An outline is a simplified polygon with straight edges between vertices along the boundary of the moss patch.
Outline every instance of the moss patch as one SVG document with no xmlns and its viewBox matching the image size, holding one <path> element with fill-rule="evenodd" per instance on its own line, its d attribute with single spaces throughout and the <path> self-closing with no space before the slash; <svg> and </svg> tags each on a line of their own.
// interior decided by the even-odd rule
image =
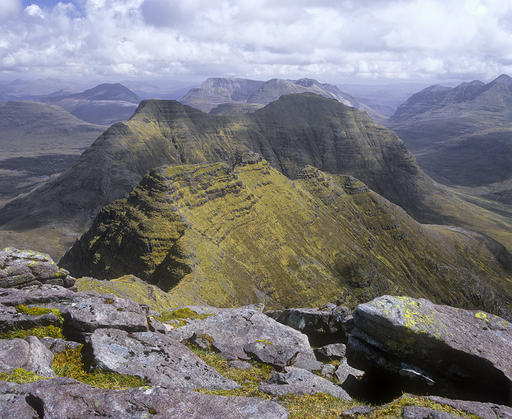
<svg viewBox="0 0 512 419">
<path fill-rule="evenodd" d="M 419 406 L 448 413 L 453 415 L 457 415 L 465 418 L 478 419 L 478 416 L 469 414 L 465 412 L 455 409 L 449 406 L 440 404 L 432 401 L 426 398 L 403 395 L 402 397 L 397 399 L 392 402 L 377 409 L 369 416 L 365 416 L 373 419 L 401 417 L 403 408 L 407 406 Z"/>
<path fill-rule="evenodd" d="M 0 339 L 10 339 L 19 338 L 24 339 L 30 336 L 34 336 L 38 338 L 48 337 L 64 339 L 64 336 L 61 328 L 53 325 L 47 326 L 40 326 L 28 329 L 19 329 L 0 333 Z"/>
<path fill-rule="evenodd" d="M 30 383 L 49 378 L 47 377 L 40 376 L 33 372 L 21 368 L 17 368 L 8 373 L 4 372 L 0 373 L 0 380 L 22 384 L 26 383 Z"/>
<path fill-rule="evenodd" d="M 238 383 L 240 388 L 233 390 L 197 390 L 202 393 L 229 396 L 257 397 L 268 400 L 276 400 L 286 408 L 290 413 L 290 418 L 337 418 L 344 411 L 360 404 L 359 402 L 348 402 L 325 394 L 309 395 L 290 395 L 282 397 L 276 397 L 265 393 L 258 389 L 260 383 L 266 381 L 275 370 L 270 366 L 259 362 L 252 361 L 253 368 L 245 370 L 233 368 L 229 367 L 228 362 L 218 354 L 198 348 L 193 345 L 187 346 L 206 363 L 215 369 L 222 375 Z"/>
<path fill-rule="evenodd" d="M 67 349 L 66 351 L 56 354 L 54 358 L 53 369 L 58 376 L 72 378 L 82 382 L 99 388 L 108 389 L 124 389 L 145 386 L 149 383 L 139 377 L 97 370 L 91 372 L 87 372 L 82 356 L 82 346 L 72 349 Z"/>
<path fill-rule="evenodd" d="M 33 316 L 39 316 L 52 313 L 56 315 L 62 321 L 63 321 L 63 317 L 59 310 L 55 309 L 51 309 L 40 307 L 31 307 L 21 304 L 18 305 L 14 308 L 20 313 Z"/>
<path fill-rule="evenodd" d="M 175 310 L 163 312 L 161 316 L 153 316 L 158 320 L 163 323 L 172 322 L 171 326 L 180 327 L 185 326 L 188 322 L 185 320 L 194 319 L 204 319 L 208 317 L 215 315 L 211 313 L 204 314 L 200 314 L 193 310 L 187 307 L 186 307 Z"/>
</svg>

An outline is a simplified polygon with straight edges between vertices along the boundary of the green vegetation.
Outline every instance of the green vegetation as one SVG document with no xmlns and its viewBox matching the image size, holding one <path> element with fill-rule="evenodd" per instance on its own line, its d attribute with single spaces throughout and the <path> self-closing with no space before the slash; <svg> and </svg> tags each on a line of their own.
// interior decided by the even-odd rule
<svg viewBox="0 0 512 419">
<path fill-rule="evenodd" d="M 125 389 L 133 387 L 147 386 L 147 382 L 140 377 L 134 376 L 124 375 L 112 372 L 106 372 L 99 370 L 95 370 L 91 372 L 87 372 L 82 355 L 82 346 L 72 349 L 67 349 L 66 351 L 56 354 L 54 358 L 53 369 L 58 376 L 72 378 L 82 382 L 99 388 L 108 389 Z"/>
<path fill-rule="evenodd" d="M 64 337 L 62 332 L 62 328 L 52 325 L 47 326 L 40 326 L 32 328 L 26 329 L 20 329 L 8 331 L 0 333 L 0 339 L 10 339 L 19 338 L 24 339 L 30 336 L 34 336 L 38 338 L 49 337 L 55 338 L 59 338 L 63 339 Z"/>
<path fill-rule="evenodd" d="M 20 313 L 33 316 L 38 316 L 51 313 L 55 314 L 62 321 L 63 321 L 63 317 L 59 310 L 55 309 L 51 309 L 39 307 L 29 307 L 25 305 L 21 304 L 18 305 L 14 307 Z"/>
<path fill-rule="evenodd" d="M 296 181 L 289 180 L 263 160 L 250 155 L 245 162 L 232 168 L 222 163 L 168 167 L 154 171 L 124 200 L 118 201 L 103 210 L 94 225 L 68 253 L 67 259 L 78 263 L 72 266 L 104 279 L 134 271 L 147 285 L 135 278 L 126 276 L 110 282 L 81 279 L 78 283 L 79 288 L 111 292 L 144 303 L 161 312 L 172 308 L 194 304 L 221 306 L 235 306 L 262 301 L 267 307 L 298 306 L 320 306 L 341 297 L 344 304 L 353 306 L 383 294 L 404 294 L 432 299 L 436 302 L 471 308 L 478 306 L 501 315 L 511 310 L 504 296 L 512 294 L 512 282 L 497 259 L 498 250 L 484 237 L 470 233 L 464 234 L 438 226 L 420 225 L 399 208 L 370 190 L 361 182 L 351 177 L 327 174 L 310 166 L 303 170 Z M 133 242 L 141 243 L 138 254 L 124 245 Z"/>
<path fill-rule="evenodd" d="M 40 376 L 33 372 L 21 368 L 17 368 L 8 373 L 4 372 L 0 372 L 0 381 L 5 381 L 12 382 L 20 384 L 30 383 L 38 381 L 43 379 L 47 379 L 49 377 L 44 377 Z"/>
<path fill-rule="evenodd" d="M 259 383 L 268 379 L 274 370 L 271 366 L 264 364 L 252 361 L 253 367 L 246 370 L 229 367 L 227 361 L 218 354 L 213 352 L 204 350 L 192 345 L 187 346 L 206 363 L 218 371 L 221 375 L 238 383 L 242 387 L 234 390 L 197 390 L 209 394 L 239 396 L 254 397 L 258 397 L 270 400 L 271 396 L 260 391 L 258 387 Z"/>
<path fill-rule="evenodd" d="M 187 307 L 176 309 L 177 310 L 163 312 L 160 316 L 154 316 L 158 321 L 165 323 L 169 323 L 176 328 L 184 326 L 188 324 L 187 320 L 194 319 L 204 319 L 208 317 L 215 315 L 211 313 L 200 314 L 193 310 Z"/>
<path fill-rule="evenodd" d="M 401 417 L 403 408 L 407 406 L 418 406 L 437 410 L 461 417 L 473 419 L 478 419 L 479 417 L 453 408 L 449 406 L 440 404 L 432 401 L 426 398 L 409 395 L 406 394 L 392 402 L 373 411 L 370 416 L 364 416 L 372 419 L 389 418 L 397 418 Z"/>
</svg>

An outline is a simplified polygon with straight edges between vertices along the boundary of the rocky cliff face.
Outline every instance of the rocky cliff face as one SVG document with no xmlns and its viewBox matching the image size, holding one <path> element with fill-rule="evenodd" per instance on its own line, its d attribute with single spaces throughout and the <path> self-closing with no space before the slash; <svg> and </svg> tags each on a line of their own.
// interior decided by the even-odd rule
<svg viewBox="0 0 512 419">
<path fill-rule="evenodd" d="M 89 230 L 62 259 L 61 264 L 77 276 L 93 275 L 104 280 L 132 274 L 169 292 L 171 297 L 186 305 L 199 301 L 209 304 L 235 305 L 258 301 L 277 306 L 304 304 L 313 305 L 339 298 L 352 305 L 383 293 L 402 292 L 471 307 L 479 306 L 508 316 L 512 295 L 505 266 L 501 262 L 500 247 L 482 236 L 420 225 L 399 208 L 370 190 L 366 185 L 352 177 L 327 174 L 309 166 L 302 170 L 295 181 L 288 179 L 255 154 L 245 157 L 232 167 L 224 163 L 167 167 L 151 172 L 126 199 L 115 202 L 102 210 Z"/>
</svg>

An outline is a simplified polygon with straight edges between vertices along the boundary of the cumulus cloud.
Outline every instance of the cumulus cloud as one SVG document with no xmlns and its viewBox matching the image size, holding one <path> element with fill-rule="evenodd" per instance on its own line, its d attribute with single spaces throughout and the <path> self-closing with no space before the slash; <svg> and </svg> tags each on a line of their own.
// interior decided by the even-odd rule
<svg viewBox="0 0 512 419">
<path fill-rule="evenodd" d="M 502 72 L 512 72 L 512 4 L 498 0 L 282 0 L 139 0 L 65 0 L 30 4 L 20 13 L 21 1 L 1 0 L 0 5 L 0 72 L 7 74 L 33 73 L 59 76 L 104 77 L 132 76 L 203 77 L 214 75 L 229 75 L 259 78 L 310 76 L 330 81 L 363 78 L 435 79 L 453 77 L 488 78 Z"/>
</svg>

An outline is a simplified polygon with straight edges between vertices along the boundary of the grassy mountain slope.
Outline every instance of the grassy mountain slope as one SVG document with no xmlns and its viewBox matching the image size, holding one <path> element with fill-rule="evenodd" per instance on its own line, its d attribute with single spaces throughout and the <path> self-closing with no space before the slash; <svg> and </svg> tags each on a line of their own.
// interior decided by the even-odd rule
<svg viewBox="0 0 512 419">
<path fill-rule="evenodd" d="M 479 207 L 462 201 L 449 192 L 435 185 L 418 167 L 414 159 L 397 136 L 390 131 L 377 125 L 364 113 L 333 100 L 310 94 L 284 96 L 253 114 L 229 117 L 209 115 L 174 101 L 143 101 L 130 121 L 113 125 L 86 151 L 69 171 L 31 195 L 12 202 L 0 211 L 0 224 L 4 230 L 27 231 L 47 225 L 68 226 L 71 231 L 81 232 L 95 214 L 105 205 L 119 198 L 125 197 L 151 169 L 159 166 L 226 161 L 232 164 L 240 153 L 250 150 L 257 152 L 283 173 L 292 178 L 297 177 L 304 165 L 311 165 L 328 172 L 356 176 L 380 194 L 402 206 L 420 221 L 461 225 L 486 232 L 512 248 L 512 228 L 505 216 L 489 215 Z M 58 253 L 47 247 L 43 249 L 58 257 Z"/>
<path fill-rule="evenodd" d="M 389 121 L 389 126 L 396 131 L 415 155 L 423 169 L 436 180 L 452 186 L 475 187 L 474 193 L 492 199 L 497 199 L 505 203 L 512 203 L 512 193 L 509 185 L 512 179 L 512 78 L 504 75 L 487 84 L 477 81 L 462 84 L 454 88 L 432 86 L 414 95 L 401 105 Z"/>
<path fill-rule="evenodd" d="M 33 102 L 9 102 L 0 104 L 0 205 L 20 194 L 29 191 L 49 178 L 68 169 L 83 150 L 89 146 L 103 131 L 106 127 L 90 124 L 78 119 L 60 107 Z"/>
<path fill-rule="evenodd" d="M 203 303 L 230 306 L 260 301 L 272 306 L 318 305 L 338 298 L 351 305 L 385 293 L 398 294 L 405 292 L 457 305 L 480 307 L 509 316 L 512 309 L 512 281 L 506 269 L 511 269 L 512 257 L 500 245 L 477 234 L 418 224 L 401 209 L 367 188 L 364 184 L 353 177 L 326 174 L 308 165 L 293 182 L 255 154 L 240 159 L 234 167 L 221 163 L 164 167 L 151 172 L 129 196 L 108 206 L 101 211 L 90 229 L 61 260 L 60 264 L 76 275 L 90 275 L 105 279 L 132 274 L 169 292 L 169 297 L 179 304 Z"/>
</svg>

